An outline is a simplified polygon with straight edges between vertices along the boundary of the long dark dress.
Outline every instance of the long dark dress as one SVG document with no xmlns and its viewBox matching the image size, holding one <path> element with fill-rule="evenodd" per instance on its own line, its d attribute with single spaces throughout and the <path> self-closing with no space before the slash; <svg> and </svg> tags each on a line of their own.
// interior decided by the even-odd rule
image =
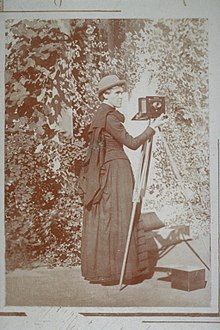
<svg viewBox="0 0 220 330">
<path fill-rule="evenodd" d="M 82 274 L 86 280 L 103 283 L 110 282 L 119 282 L 128 231 L 132 206 L 132 200 L 134 181 L 130 162 L 123 149 L 123 144 L 132 149 L 136 149 L 154 134 L 154 130 L 149 127 L 141 134 L 135 138 L 128 134 L 122 123 L 124 118 L 122 114 L 115 110 L 106 116 L 105 130 L 104 133 L 106 149 L 104 163 L 100 172 L 100 182 L 102 193 L 100 201 L 84 209 L 81 255 L 81 264 Z M 148 255 L 143 243 L 143 229 L 137 212 L 131 240 L 124 279 L 124 282 L 133 280 L 145 272 L 148 273 Z"/>
</svg>

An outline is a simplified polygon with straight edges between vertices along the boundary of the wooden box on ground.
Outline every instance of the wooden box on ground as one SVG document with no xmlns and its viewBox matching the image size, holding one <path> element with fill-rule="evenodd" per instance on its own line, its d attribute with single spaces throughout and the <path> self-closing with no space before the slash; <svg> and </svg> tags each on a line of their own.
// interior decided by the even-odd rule
<svg viewBox="0 0 220 330">
<path fill-rule="evenodd" d="M 191 266 L 183 266 L 173 269 L 172 268 L 171 279 L 171 287 L 177 289 L 187 291 L 191 291 L 204 288 L 206 283 L 205 280 L 205 269 L 197 267 Z"/>
</svg>

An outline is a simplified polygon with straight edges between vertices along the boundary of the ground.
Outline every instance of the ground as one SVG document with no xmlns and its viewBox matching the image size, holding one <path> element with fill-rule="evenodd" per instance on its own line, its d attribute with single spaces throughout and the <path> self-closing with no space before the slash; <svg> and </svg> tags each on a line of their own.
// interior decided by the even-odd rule
<svg viewBox="0 0 220 330">
<path fill-rule="evenodd" d="M 171 283 L 167 281 L 163 281 L 158 279 L 168 274 L 160 271 L 156 271 L 152 279 L 143 282 L 139 284 L 127 286 L 120 291 L 118 286 L 103 286 L 96 284 L 90 284 L 82 278 L 80 267 L 66 268 L 55 268 L 51 269 L 44 267 L 28 270 L 22 270 L 18 269 L 6 275 L 6 306 L 54 306 L 89 307 L 185 307 L 189 308 L 206 307 L 210 307 L 211 297 L 211 273 L 192 252 L 185 243 L 181 243 L 165 256 L 157 262 L 157 267 L 175 267 L 179 265 L 192 266 L 205 269 L 206 279 L 206 284 L 205 288 L 196 290 L 189 292 L 171 288 Z M 209 264 L 209 237 L 202 238 L 194 240 L 190 243 L 207 264 Z"/>
</svg>

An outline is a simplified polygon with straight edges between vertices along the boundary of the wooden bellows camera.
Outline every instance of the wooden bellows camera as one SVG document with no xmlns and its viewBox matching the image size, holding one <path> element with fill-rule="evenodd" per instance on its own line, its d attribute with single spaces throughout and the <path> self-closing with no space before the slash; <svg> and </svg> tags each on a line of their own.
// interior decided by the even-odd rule
<svg viewBox="0 0 220 330">
<path fill-rule="evenodd" d="M 156 118 L 160 116 L 163 113 L 165 113 L 165 97 L 161 96 L 145 96 L 147 97 L 142 97 L 138 98 L 138 113 L 131 119 L 134 120 L 148 120 L 152 118 Z"/>
</svg>

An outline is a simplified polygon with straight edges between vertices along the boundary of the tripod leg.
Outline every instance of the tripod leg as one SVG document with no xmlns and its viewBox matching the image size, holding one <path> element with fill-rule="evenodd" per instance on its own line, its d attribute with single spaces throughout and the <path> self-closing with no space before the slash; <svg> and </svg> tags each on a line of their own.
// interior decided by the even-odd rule
<svg viewBox="0 0 220 330">
<path fill-rule="evenodd" d="M 141 197 L 143 198 L 145 195 L 147 187 L 148 180 L 150 168 L 151 157 L 152 153 L 153 139 L 152 139 L 150 143 L 149 150 L 147 156 L 147 164 L 146 168 L 145 177 L 143 180 L 143 183 L 141 187 Z"/>
<path fill-rule="evenodd" d="M 149 164 L 152 141 L 150 142 L 146 141 L 144 145 L 142 150 L 141 161 L 140 163 L 138 177 L 137 177 L 135 189 L 133 197 L 133 204 L 130 221 L 128 233 L 125 250 L 120 278 L 119 287 L 121 291 L 124 275 L 126 267 L 127 260 L 129 249 L 130 243 L 133 227 L 135 216 L 137 204 L 140 201 L 141 193 L 146 185 L 145 184 L 148 178 L 149 170 Z"/>
<path fill-rule="evenodd" d="M 138 203 L 139 199 L 139 188 L 141 184 L 140 179 L 141 181 L 141 175 L 143 164 L 143 160 L 145 156 L 146 148 L 147 147 L 145 143 L 142 147 L 141 152 L 139 164 L 138 169 L 137 177 L 136 177 L 134 189 L 133 194 L 133 202 L 137 201 Z"/>
<path fill-rule="evenodd" d="M 133 227 L 135 216 L 137 204 L 137 202 L 134 202 L 133 204 L 131 216 L 129 228 L 127 239 L 125 250 L 123 262 L 122 267 L 120 278 L 119 287 L 121 291 L 124 276 L 126 265 L 128 254 L 130 243 Z"/>
<path fill-rule="evenodd" d="M 203 264 L 204 266 L 205 264 L 205 266 L 210 272 L 210 268 L 203 260 L 195 250 L 190 244 L 187 240 L 184 240 L 184 241 L 186 244 L 191 250 L 195 255 Z"/>
<path fill-rule="evenodd" d="M 147 143 L 147 147 L 145 156 L 143 164 L 143 167 L 141 175 L 140 188 L 139 193 L 142 198 L 145 192 L 143 192 L 144 186 L 145 188 L 145 183 L 147 179 L 147 174 L 149 166 L 150 153 L 151 149 L 152 141 L 148 142 Z"/>
</svg>

